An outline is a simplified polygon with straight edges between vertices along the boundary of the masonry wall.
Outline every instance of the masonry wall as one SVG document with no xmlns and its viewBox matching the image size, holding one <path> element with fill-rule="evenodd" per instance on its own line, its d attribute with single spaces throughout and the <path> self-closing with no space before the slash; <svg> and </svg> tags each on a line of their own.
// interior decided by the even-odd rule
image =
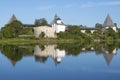
<svg viewBox="0 0 120 80">
<path fill-rule="evenodd" d="M 45 37 L 54 38 L 56 37 L 54 33 L 55 33 L 54 29 L 52 27 L 44 26 L 40 26 L 32 28 L 34 29 L 34 33 L 35 37 L 39 37 L 42 31 L 43 32 L 45 33 Z"/>
</svg>

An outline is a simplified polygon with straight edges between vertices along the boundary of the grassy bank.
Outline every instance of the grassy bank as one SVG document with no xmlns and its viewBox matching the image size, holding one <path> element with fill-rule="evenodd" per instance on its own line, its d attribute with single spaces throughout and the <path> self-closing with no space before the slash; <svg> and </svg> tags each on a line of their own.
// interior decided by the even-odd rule
<svg viewBox="0 0 120 80">
<path fill-rule="evenodd" d="M 79 40 L 71 39 L 44 39 L 46 38 L 42 39 L 23 39 L 17 38 L 14 38 L 10 39 L 2 39 L 0 40 L 0 44 L 7 44 L 18 45 L 22 44 L 20 45 L 29 44 L 49 44 L 62 43 L 72 43 L 79 42 Z"/>
<path fill-rule="evenodd" d="M 82 43 L 86 43 L 90 41 L 86 41 L 82 39 L 78 40 L 80 39 L 75 40 L 77 39 L 56 39 L 42 38 L 37 39 L 23 38 L 13 38 L 11 39 L 0 39 L 0 44 L 4 44 L 13 45 L 20 45 L 33 44 L 51 44 L 64 43 L 77 43 L 75 42 Z M 111 42 L 109 43 L 114 42 L 120 42 L 120 39 L 114 40 L 110 41 L 112 40 L 106 41 L 108 40 L 102 40 L 102 41 L 99 39 L 94 40 L 89 42 L 92 43 L 90 42 L 94 43 L 98 42 L 96 43 L 103 42 Z"/>
</svg>

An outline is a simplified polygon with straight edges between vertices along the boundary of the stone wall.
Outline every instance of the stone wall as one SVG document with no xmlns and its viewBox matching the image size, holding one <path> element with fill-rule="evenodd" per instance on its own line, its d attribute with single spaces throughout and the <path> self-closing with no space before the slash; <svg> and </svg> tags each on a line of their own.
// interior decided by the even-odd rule
<svg viewBox="0 0 120 80">
<path fill-rule="evenodd" d="M 43 32 L 45 33 L 45 37 L 54 38 L 56 38 L 54 29 L 52 27 L 44 26 L 40 26 L 32 28 L 34 29 L 34 33 L 35 37 L 39 37 L 42 31 Z"/>
</svg>

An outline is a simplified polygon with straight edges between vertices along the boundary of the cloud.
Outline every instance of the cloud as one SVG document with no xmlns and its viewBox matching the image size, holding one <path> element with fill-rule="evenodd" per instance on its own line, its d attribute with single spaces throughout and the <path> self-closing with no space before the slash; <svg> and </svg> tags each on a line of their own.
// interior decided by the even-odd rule
<svg viewBox="0 0 120 80">
<path fill-rule="evenodd" d="M 89 8 L 93 7 L 106 6 L 116 6 L 120 5 L 120 1 L 111 1 L 107 2 L 88 2 L 84 4 L 82 4 L 78 7 L 83 8 Z"/>
</svg>

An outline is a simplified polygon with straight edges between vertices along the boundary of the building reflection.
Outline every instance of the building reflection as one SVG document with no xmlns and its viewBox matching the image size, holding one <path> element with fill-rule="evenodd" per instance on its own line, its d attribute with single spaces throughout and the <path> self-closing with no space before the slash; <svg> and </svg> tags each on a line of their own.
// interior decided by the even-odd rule
<svg viewBox="0 0 120 80">
<path fill-rule="evenodd" d="M 55 65 L 61 63 L 63 58 L 67 55 L 77 56 L 81 54 L 87 53 L 87 54 L 91 53 L 95 53 L 97 55 L 103 55 L 104 60 L 105 58 L 106 64 L 108 64 L 109 65 L 114 57 L 117 53 L 118 48 L 117 47 L 116 45 L 98 45 L 94 46 L 96 45 L 90 45 L 92 44 L 85 46 L 87 45 L 79 45 L 81 44 L 71 45 L 66 44 L 62 45 L 36 45 L 30 46 L 32 45 L 28 46 L 16 46 L 4 45 L 0 47 L 1 53 L 5 55 L 4 56 L 8 58 L 8 59 L 14 67 L 18 61 L 22 60 L 22 58 L 27 56 L 31 56 L 36 59 L 34 60 L 37 62 L 45 63 L 48 59 L 48 58 L 53 60 L 55 63 Z"/>
<path fill-rule="evenodd" d="M 74 55 L 77 53 L 72 51 L 73 50 L 68 49 L 64 50 L 65 49 L 61 50 L 57 48 L 57 45 L 45 45 L 44 48 L 44 50 L 41 46 L 37 45 L 36 45 L 34 49 L 34 54 L 36 61 L 45 62 L 46 62 L 48 57 L 49 57 L 54 60 L 55 64 L 56 64 L 60 63 L 63 57 L 65 57 L 65 55 L 69 55 L 72 54 L 70 55 Z M 79 49 L 80 52 L 78 54 L 80 55 L 82 53 L 86 53 L 95 52 L 97 56 L 99 53 L 99 55 L 103 55 L 103 56 L 105 60 L 108 65 L 110 64 L 115 54 L 116 56 L 117 52 L 117 48 L 115 47 L 110 48 L 112 47 L 108 48 L 110 47 L 104 47 L 102 44 L 102 46 L 94 47 L 95 46 L 91 46 L 88 48 L 89 47 L 76 48 Z M 78 51 L 77 49 L 76 51 Z M 68 54 L 66 54 L 67 52 Z"/>
<path fill-rule="evenodd" d="M 117 53 L 117 49 L 115 48 L 111 51 L 110 49 L 110 51 L 102 47 L 102 49 L 103 55 L 105 59 L 107 64 L 109 65 L 111 62 L 115 54 L 116 56 Z"/>
<path fill-rule="evenodd" d="M 113 58 L 117 53 L 117 49 L 118 50 L 115 46 L 112 46 L 112 48 L 107 46 L 108 47 L 106 47 L 102 45 L 103 46 L 97 46 L 96 48 L 92 47 L 88 49 L 84 48 L 83 47 L 81 51 L 86 53 L 87 52 L 91 52 L 95 51 L 96 53 L 96 55 L 98 55 L 102 54 L 105 60 L 108 65 L 110 64 Z"/>
<path fill-rule="evenodd" d="M 36 45 L 34 49 L 34 53 L 33 53 L 36 58 L 35 58 L 37 62 L 39 57 L 40 62 L 42 58 L 46 58 L 50 57 L 57 63 L 60 63 L 63 57 L 65 57 L 66 53 L 65 50 L 61 50 L 56 48 L 56 45 L 46 45 L 45 44 L 44 49 L 43 51 L 39 45 Z M 46 59 L 46 60 L 47 60 L 48 59 Z"/>
</svg>

